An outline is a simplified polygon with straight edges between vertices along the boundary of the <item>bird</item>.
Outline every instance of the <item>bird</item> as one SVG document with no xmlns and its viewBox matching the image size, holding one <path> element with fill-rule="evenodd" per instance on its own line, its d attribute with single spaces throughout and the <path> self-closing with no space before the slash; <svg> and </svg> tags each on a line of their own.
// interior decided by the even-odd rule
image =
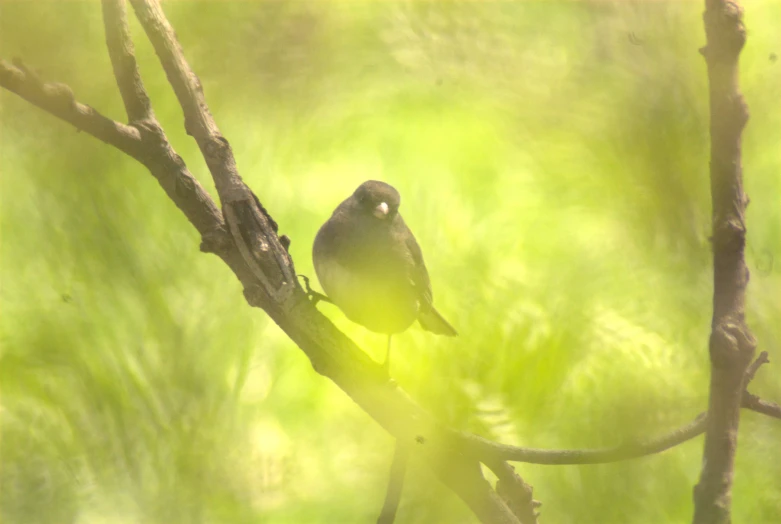
<svg viewBox="0 0 781 524">
<path fill-rule="evenodd" d="M 315 238 L 312 255 L 315 272 L 328 300 L 334 304 L 352 321 L 374 332 L 388 335 L 384 368 L 389 368 L 391 337 L 406 330 L 417 320 L 423 329 L 438 335 L 456 336 L 457 332 L 434 307 L 430 278 L 423 259 L 421 248 L 399 212 L 400 194 L 393 186 L 381 181 L 370 180 L 363 183 L 346 199 L 338 205 L 332 215 L 320 228 Z"/>
</svg>

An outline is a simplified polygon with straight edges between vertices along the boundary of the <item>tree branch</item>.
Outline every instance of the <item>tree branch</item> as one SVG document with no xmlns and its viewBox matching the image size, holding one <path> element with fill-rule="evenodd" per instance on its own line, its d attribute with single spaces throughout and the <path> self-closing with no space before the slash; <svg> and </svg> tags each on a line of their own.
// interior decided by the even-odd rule
<svg viewBox="0 0 781 524">
<path fill-rule="evenodd" d="M 60 83 L 45 83 L 19 60 L 15 60 L 13 65 L 4 60 L 0 60 L 0 85 L 36 106 L 100 140 L 115 147 L 131 156 L 136 157 L 141 154 L 141 138 L 137 129 L 115 121 L 101 114 L 90 106 L 77 102 L 72 91 L 67 85 Z"/>
<path fill-rule="evenodd" d="M 737 2 L 724 0 L 706 0 L 706 9 L 703 16 L 706 33 L 706 46 L 700 50 L 707 63 L 710 104 L 710 177 L 712 201 L 714 284 L 712 330 L 709 342 L 711 373 L 708 416 L 701 474 L 694 491 L 694 524 L 728 524 L 731 520 L 731 492 L 741 405 L 745 388 L 746 371 L 753 357 L 756 342 L 745 322 L 744 309 L 749 272 L 744 259 L 746 227 L 744 217 L 747 198 L 742 188 L 741 135 L 748 118 L 747 108 L 738 88 L 738 59 L 746 38 L 741 9 Z"/>
<path fill-rule="evenodd" d="M 510 446 L 494 442 L 478 436 L 465 434 L 460 435 L 466 445 L 476 455 L 488 460 L 504 460 L 508 461 L 550 465 L 575 465 L 609 463 L 633 459 L 662 452 L 689 440 L 704 432 L 707 417 L 702 413 L 691 422 L 660 437 L 645 441 L 628 443 L 609 448 L 598 449 L 568 450 L 551 450 Z"/>
<path fill-rule="evenodd" d="M 144 148 L 131 156 L 147 167 L 171 199 L 202 235 L 202 250 L 208 252 L 227 249 L 231 242 L 220 211 L 210 196 L 188 170 L 184 162 L 171 145 L 162 127 L 155 116 L 138 68 L 128 25 L 124 0 L 102 0 L 103 17 L 107 46 L 115 78 L 131 125 L 140 135 Z M 224 255 L 235 265 L 238 254 L 227 250 Z"/>
<path fill-rule="evenodd" d="M 659 453 L 685 442 L 705 432 L 707 425 L 708 413 L 702 412 L 691 423 L 649 440 L 623 444 L 615 447 L 599 449 L 567 450 L 550 450 L 511 446 L 494 442 L 475 435 L 459 433 L 452 438 L 462 441 L 459 445 L 469 453 L 488 465 L 502 461 L 520 462 L 551 465 L 578 465 L 607 463 L 628 460 Z M 743 408 L 781 419 L 781 406 L 763 400 L 743 390 L 741 404 Z M 768 362 L 767 352 L 762 352 L 746 371 L 746 387 L 753 378 L 760 366 Z"/>
<path fill-rule="evenodd" d="M 390 471 L 389 479 L 384 502 L 377 524 L 393 524 L 401 497 L 410 450 L 409 446 L 397 441 L 395 445 L 395 449 Z"/>
<path fill-rule="evenodd" d="M 223 209 L 228 228 L 239 251 L 256 278 L 256 285 L 277 304 L 284 303 L 298 284 L 292 261 L 277 234 L 277 225 L 240 177 L 230 144 L 221 133 L 206 103 L 201 83 L 187 62 L 173 29 L 166 18 L 158 0 L 130 0 L 137 16 L 156 52 L 184 113 L 186 131 L 196 140 L 214 181 Z"/>
<path fill-rule="evenodd" d="M 751 410 L 777 419 L 781 420 L 781 405 L 772 402 L 766 401 L 753 394 L 746 392 L 744 392 L 742 406 Z"/>
<path fill-rule="evenodd" d="M 770 362 L 769 360 L 767 351 L 762 351 L 758 357 L 752 363 L 746 370 L 746 385 L 748 385 L 754 378 L 761 366 Z"/>
<path fill-rule="evenodd" d="M 107 48 L 110 56 L 114 74 L 130 123 L 145 120 L 154 120 L 155 116 L 147 93 L 144 86 L 137 66 L 133 44 L 128 25 L 124 0 L 102 0 L 102 8 Z"/>
<path fill-rule="evenodd" d="M 102 115 L 92 107 L 75 101 L 72 90 L 63 83 L 45 83 L 38 76 L 17 60 L 13 66 L 4 60 L 0 60 L 0 86 L 75 127 L 116 148 L 145 165 L 159 182 L 170 198 L 203 236 L 202 250 L 209 251 L 224 249 L 225 244 L 232 245 L 219 210 L 209 195 L 187 169 L 183 161 L 170 145 L 162 129 L 150 111 L 151 119 L 131 125 L 125 125 Z M 226 259 L 235 258 L 235 254 L 226 251 Z M 122 18 L 122 24 L 126 24 L 126 20 Z"/>
<path fill-rule="evenodd" d="M 430 462 L 441 481 L 456 493 L 469 507 L 481 522 L 501 524 L 527 524 L 520 521 L 509 507 L 484 477 L 479 462 L 450 452 L 446 449 L 442 449 L 442 453 L 437 456 L 430 457 Z"/>
<path fill-rule="evenodd" d="M 250 192 L 239 176 L 234 157 L 230 146 L 219 130 L 207 106 L 200 81 L 188 64 L 173 29 L 167 19 L 158 0 L 130 0 L 137 17 L 154 48 L 168 79 L 183 110 L 186 130 L 196 141 L 206 161 L 224 205 L 232 200 L 244 200 L 250 197 Z"/>
<path fill-rule="evenodd" d="M 705 432 L 707 420 L 707 412 L 702 412 L 690 423 L 651 440 L 622 444 L 611 448 L 591 449 L 552 450 L 511 446 L 495 442 L 473 434 L 459 433 L 455 439 L 461 441 L 461 445 L 476 457 L 482 460 L 501 460 L 548 465 L 576 465 L 610 463 L 634 459 L 663 452 L 687 441 Z M 742 407 L 781 420 L 781 406 L 746 392 L 743 394 Z"/>
<path fill-rule="evenodd" d="M 496 490 L 499 495 L 505 502 L 522 524 L 537 524 L 537 518 L 539 514 L 536 510 L 541 506 L 540 502 L 533 499 L 533 490 L 532 486 L 526 483 L 517 473 L 514 467 L 504 462 L 500 461 L 487 464 L 497 476 L 498 480 L 496 486 Z"/>
</svg>

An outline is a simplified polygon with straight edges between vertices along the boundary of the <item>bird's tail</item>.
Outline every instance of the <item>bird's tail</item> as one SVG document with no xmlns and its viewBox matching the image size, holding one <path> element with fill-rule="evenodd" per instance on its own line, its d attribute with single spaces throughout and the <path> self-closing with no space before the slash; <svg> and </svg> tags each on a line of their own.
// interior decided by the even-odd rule
<svg viewBox="0 0 781 524">
<path fill-rule="evenodd" d="M 423 329 L 436 334 L 448 336 L 456 336 L 457 334 L 456 330 L 435 310 L 432 305 L 421 307 L 418 317 L 418 321 Z"/>
</svg>

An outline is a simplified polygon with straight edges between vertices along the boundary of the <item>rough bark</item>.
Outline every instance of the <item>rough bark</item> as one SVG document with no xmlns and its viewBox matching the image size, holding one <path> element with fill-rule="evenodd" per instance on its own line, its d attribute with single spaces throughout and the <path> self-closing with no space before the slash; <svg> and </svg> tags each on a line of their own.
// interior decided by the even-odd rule
<svg viewBox="0 0 781 524">
<path fill-rule="evenodd" d="M 748 200 L 743 191 L 741 156 L 741 135 L 748 118 L 748 112 L 738 85 L 738 59 L 746 38 L 741 9 L 737 3 L 723 0 L 706 0 L 706 10 L 703 17 L 706 33 L 706 46 L 700 50 L 707 63 L 710 103 L 710 177 L 712 201 L 714 284 L 712 329 L 709 342 L 711 370 L 708 416 L 701 474 L 694 491 L 695 508 L 693 522 L 697 524 L 726 524 L 731 522 L 731 493 L 741 405 L 745 388 L 746 372 L 752 360 L 756 344 L 744 318 L 745 292 L 750 276 L 743 257 L 746 239 L 745 210 Z"/>
</svg>

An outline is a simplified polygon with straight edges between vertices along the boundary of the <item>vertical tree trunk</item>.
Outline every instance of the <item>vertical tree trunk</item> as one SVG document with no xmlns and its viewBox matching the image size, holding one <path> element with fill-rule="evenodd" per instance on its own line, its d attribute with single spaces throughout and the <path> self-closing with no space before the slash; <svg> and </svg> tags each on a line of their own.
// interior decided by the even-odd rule
<svg viewBox="0 0 781 524">
<path fill-rule="evenodd" d="M 713 318 L 709 346 L 711 369 L 709 412 L 700 480 L 694 491 L 695 509 L 693 523 L 698 524 L 726 524 L 731 522 L 731 490 L 742 394 L 744 388 L 745 372 L 753 357 L 755 342 L 744 320 L 744 302 L 749 273 L 744 260 L 745 232 L 744 213 L 748 200 L 743 191 L 741 159 L 741 133 L 748 119 L 748 112 L 738 86 L 738 58 L 745 41 L 745 29 L 742 22 L 742 10 L 736 2 L 721 0 L 706 0 L 704 19 L 707 43 L 701 51 L 706 60 L 709 80 L 711 153 L 710 158 L 710 175 L 712 199 L 712 212 L 714 276 Z"/>
</svg>

